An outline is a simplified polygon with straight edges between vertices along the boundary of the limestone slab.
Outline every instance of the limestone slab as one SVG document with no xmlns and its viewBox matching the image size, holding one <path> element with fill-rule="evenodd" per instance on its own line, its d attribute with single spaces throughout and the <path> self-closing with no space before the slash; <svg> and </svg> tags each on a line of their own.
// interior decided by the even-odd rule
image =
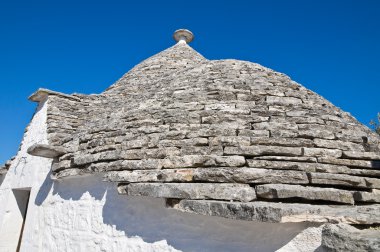
<svg viewBox="0 0 380 252">
<path fill-rule="evenodd" d="M 51 95 L 55 95 L 60 96 L 65 98 L 70 99 L 77 101 L 80 101 L 81 99 L 77 97 L 54 91 L 48 89 L 40 88 L 36 91 L 36 92 L 29 96 L 28 100 L 35 102 L 40 102 L 44 100 L 47 96 Z"/>
<path fill-rule="evenodd" d="M 301 171 L 270 170 L 266 169 L 246 168 L 207 168 L 203 169 L 195 169 L 193 177 L 194 181 L 200 181 L 230 183 L 247 183 L 251 184 L 272 183 L 304 184 L 309 183 L 306 173 Z"/>
<path fill-rule="evenodd" d="M 360 202 L 376 203 L 380 203 L 380 194 L 377 193 L 369 192 L 358 191 L 354 193 L 354 197 L 355 201 Z"/>
<path fill-rule="evenodd" d="M 238 147 L 225 147 L 224 152 L 227 155 L 236 155 L 251 156 L 272 155 L 296 156 L 301 156 L 302 154 L 302 149 L 297 147 L 291 147 L 271 146 L 242 146 Z"/>
<path fill-rule="evenodd" d="M 260 145 L 277 146 L 298 147 L 313 147 L 314 145 L 313 141 L 309 139 L 294 138 L 290 138 L 270 137 L 264 137 L 266 138 L 260 137 L 253 137 L 255 138 L 251 138 L 251 145 Z"/>
<path fill-rule="evenodd" d="M 329 222 L 339 222 L 353 224 L 373 224 L 380 223 L 380 204 L 358 206 L 336 205 L 317 205 L 294 203 L 280 203 L 256 201 L 245 203 L 216 201 L 214 200 L 182 200 L 170 207 L 181 211 L 211 216 L 217 216 L 227 218 L 249 221 L 256 221 L 282 223 L 293 222 L 318 222 L 322 223 Z"/>
<path fill-rule="evenodd" d="M 242 156 L 224 156 L 202 155 L 187 155 L 185 156 L 175 156 L 167 158 L 163 160 L 162 164 L 164 168 L 176 168 L 199 167 L 223 166 L 237 167 L 235 166 L 241 166 L 245 165 L 245 158 Z"/>
<path fill-rule="evenodd" d="M 248 202 L 256 199 L 256 194 L 254 189 L 248 185 L 244 184 L 214 183 L 130 183 L 132 184 L 118 186 L 119 193 L 134 196 L 146 196 L 162 198 L 192 199 L 213 199 L 237 201 Z"/>
<path fill-rule="evenodd" d="M 123 171 L 114 171 L 106 172 L 104 176 L 104 181 L 117 182 L 125 182 L 132 183 L 141 182 L 139 183 L 146 182 L 189 182 L 193 180 L 193 176 L 194 170 L 192 169 L 177 169 L 179 170 L 172 169 L 168 170 L 167 168 L 162 170 L 145 170 Z"/>
<path fill-rule="evenodd" d="M 333 149 L 315 148 L 303 148 L 304 154 L 303 154 L 304 156 L 321 157 L 327 157 L 340 158 L 342 155 L 342 151 L 337 149 Z"/>
<path fill-rule="evenodd" d="M 325 188 L 306 186 L 295 185 L 275 184 L 267 184 L 263 185 L 256 185 L 256 191 L 258 198 L 273 199 L 300 198 L 308 200 L 320 200 L 336 202 L 347 204 L 354 204 L 353 192 L 331 188 Z"/>
<path fill-rule="evenodd" d="M 117 170 L 142 170 L 157 169 L 161 169 L 162 167 L 162 159 L 145 159 L 141 160 L 122 160 L 107 162 L 93 163 L 86 169 L 97 172 L 101 172 Z"/>
<path fill-rule="evenodd" d="M 253 159 L 247 159 L 247 163 L 249 167 L 258 168 L 272 169 L 283 170 L 297 170 L 311 172 L 315 172 L 338 173 L 350 173 L 351 170 L 348 167 L 328 164 L 313 163 L 286 161 L 288 160 L 280 161 L 275 160 Z"/>
<path fill-rule="evenodd" d="M 380 161 L 373 161 L 363 160 L 343 159 L 338 159 L 327 157 L 319 157 L 318 160 L 319 162 L 324 163 L 334 164 L 339 165 L 343 165 L 353 167 L 373 168 L 380 168 Z"/>
<path fill-rule="evenodd" d="M 33 156 L 38 156 L 48 158 L 55 158 L 65 154 L 66 152 L 67 151 L 63 148 L 58 146 L 53 146 L 45 144 L 34 144 L 27 149 L 27 153 Z"/>
<path fill-rule="evenodd" d="M 309 173 L 311 181 L 312 184 L 327 185 L 337 185 L 349 187 L 366 188 L 372 188 L 379 189 L 380 187 L 380 179 L 364 177 L 354 176 L 349 175 L 345 174 L 334 174 L 320 173 L 316 173 L 310 172 L 312 173 Z"/>
<path fill-rule="evenodd" d="M 345 151 L 343 152 L 343 156 L 344 158 L 355 159 L 374 160 L 380 160 L 380 153 L 373 152 L 369 152 L 351 151 Z"/>
</svg>

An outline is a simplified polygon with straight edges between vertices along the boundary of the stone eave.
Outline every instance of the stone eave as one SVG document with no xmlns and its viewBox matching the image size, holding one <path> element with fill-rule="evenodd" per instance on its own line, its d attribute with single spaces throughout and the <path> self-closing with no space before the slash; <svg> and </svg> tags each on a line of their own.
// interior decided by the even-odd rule
<svg viewBox="0 0 380 252">
<path fill-rule="evenodd" d="M 28 99 L 29 100 L 33 102 L 39 102 L 43 101 L 50 95 L 54 95 L 77 101 L 80 101 L 80 98 L 76 97 L 72 95 L 65 94 L 60 92 L 58 92 L 43 88 L 39 88 L 36 92 L 29 96 Z"/>
</svg>

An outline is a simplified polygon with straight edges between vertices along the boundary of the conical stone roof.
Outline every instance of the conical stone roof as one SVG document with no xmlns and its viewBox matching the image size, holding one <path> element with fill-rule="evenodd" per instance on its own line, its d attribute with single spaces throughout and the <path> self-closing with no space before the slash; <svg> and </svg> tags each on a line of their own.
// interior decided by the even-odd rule
<svg viewBox="0 0 380 252">
<path fill-rule="evenodd" d="M 322 97 L 293 81 L 287 76 L 254 63 L 236 60 L 207 60 L 182 40 L 172 47 L 140 63 L 100 95 L 66 95 L 44 91 L 48 96 L 48 129 L 50 146 L 34 146 L 29 153 L 39 155 L 36 147 L 53 150 L 57 149 L 52 169 L 54 178 L 59 179 L 91 173 L 102 173 L 106 181 L 117 182 L 120 194 L 166 198 L 168 207 L 185 211 L 237 219 L 282 222 L 315 221 L 319 222 L 336 221 L 367 224 L 380 222 L 380 155 L 379 148 L 380 138 L 350 115 L 336 107 Z M 31 99 L 40 100 L 41 93 L 36 93 Z"/>
</svg>

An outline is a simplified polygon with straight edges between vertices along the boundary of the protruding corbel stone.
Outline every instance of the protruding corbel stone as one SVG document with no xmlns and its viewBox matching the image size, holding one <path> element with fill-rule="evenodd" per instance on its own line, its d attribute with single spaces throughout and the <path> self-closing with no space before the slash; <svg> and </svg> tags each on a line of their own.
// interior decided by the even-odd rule
<svg viewBox="0 0 380 252">
<path fill-rule="evenodd" d="M 78 101 L 80 101 L 80 98 L 74 97 L 76 96 L 69 95 L 62 93 L 46 89 L 42 88 L 40 88 L 28 98 L 31 101 L 35 102 L 39 102 L 43 101 L 50 95 L 54 95 L 59 96 L 73 100 Z"/>
<path fill-rule="evenodd" d="M 52 146 L 44 144 L 34 144 L 28 148 L 27 153 L 33 156 L 36 156 L 48 158 L 55 158 L 64 155 L 66 152 L 64 148 L 56 146 Z"/>
</svg>

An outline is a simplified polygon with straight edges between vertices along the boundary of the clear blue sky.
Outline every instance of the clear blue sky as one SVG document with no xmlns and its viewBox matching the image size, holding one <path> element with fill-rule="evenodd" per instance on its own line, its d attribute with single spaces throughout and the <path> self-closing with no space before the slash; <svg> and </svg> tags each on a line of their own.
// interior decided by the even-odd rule
<svg viewBox="0 0 380 252">
<path fill-rule="evenodd" d="M 291 0 L 261 1 L 194 1 L 96 1 L 21 1 L 1 0 L 0 5 L 0 107 L 1 119 L 0 164 L 16 153 L 24 131 L 37 105 L 27 101 L 27 97 L 40 87 L 67 93 L 100 93 L 140 61 L 172 45 L 172 32 L 179 28 L 189 28 L 196 36 L 191 46 L 209 59 L 233 58 L 256 62 L 288 75 L 293 79 L 323 96 L 342 109 L 351 113 L 362 123 L 367 124 L 380 110 L 380 1 L 349 0 L 333 1 L 297 1 Z"/>
</svg>

